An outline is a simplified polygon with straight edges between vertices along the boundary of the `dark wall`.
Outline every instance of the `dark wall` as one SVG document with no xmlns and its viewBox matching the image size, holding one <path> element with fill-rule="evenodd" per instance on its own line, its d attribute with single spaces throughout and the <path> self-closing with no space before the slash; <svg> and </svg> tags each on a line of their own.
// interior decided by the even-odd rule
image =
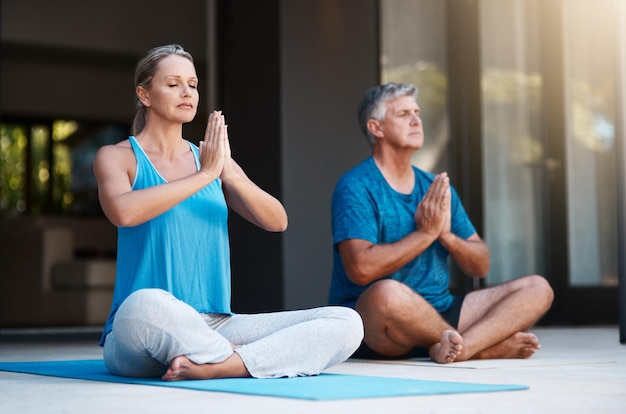
<svg viewBox="0 0 626 414">
<path fill-rule="evenodd" d="M 261 311 L 319 306 L 326 303 L 332 267 L 332 240 L 330 234 L 330 199 L 337 177 L 370 153 L 369 149 L 359 130 L 356 119 L 356 109 L 365 89 L 378 82 L 378 18 L 376 1 L 350 0 L 322 0 L 310 2 L 240 0 L 219 2 L 220 97 L 228 122 L 233 155 L 254 181 L 280 199 L 287 209 L 290 219 L 288 230 L 282 234 L 267 234 L 237 217 L 231 217 L 231 236 L 233 279 L 233 306 L 236 311 Z"/>
<path fill-rule="evenodd" d="M 284 301 L 287 308 L 309 307 L 326 304 L 332 269 L 332 249 L 330 201 L 338 177 L 370 154 L 370 149 L 358 126 L 357 107 L 366 89 L 379 82 L 378 2 L 374 0 L 341 0 L 281 1 L 281 108 L 282 112 L 283 200 L 290 217 L 290 224 L 283 247 L 284 273 Z"/>
<path fill-rule="evenodd" d="M 280 62 L 280 25 L 279 4 L 277 0 L 258 1 L 244 0 L 220 2 L 218 39 L 219 47 L 219 95 L 227 122 L 233 157 L 256 184 L 281 200 L 281 191 Z M 250 312 L 280 310 L 283 306 L 282 273 L 282 235 L 265 232 L 234 214 L 230 214 L 233 303 L 233 310 L 237 312 Z"/>
<path fill-rule="evenodd" d="M 163 0 L 138 0 L 131 2 L 123 0 L 112 0 L 104 2 L 86 2 L 79 0 L 61 0 L 53 2 L 42 0 L 1 0 L 0 5 L 1 52 L 0 67 L 0 107 L 5 115 L 53 117 L 65 117 L 122 122 L 130 122 L 134 112 L 134 95 L 133 78 L 134 66 L 141 55 L 150 48 L 167 43 L 180 43 L 190 50 L 201 67 L 206 58 L 206 13 L 204 1 L 184 0 L 177 2 L 177 7 L 194 11 L 178 24 L 162 12 L 171 3 Z"/>
</svg>

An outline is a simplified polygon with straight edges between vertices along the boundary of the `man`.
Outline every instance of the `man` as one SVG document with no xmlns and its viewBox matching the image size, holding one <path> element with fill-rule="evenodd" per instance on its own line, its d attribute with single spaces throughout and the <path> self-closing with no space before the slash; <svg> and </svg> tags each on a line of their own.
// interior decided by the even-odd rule
<svg viewBox="0 0 626 414">
<path fill-rule="evenodd" d="M 440 363 L 489 358 L 529 358 L 540 348 L 538 338 L 528 331 L 550 307 L 553 299 L 552 289 L 542 276 L 532 275 L 456 297 L 449 292 L 448 255 L 452 258 L 467 276 L 482 278 L 487 275 L 490 263 L 488 247 L 477 234 L 445 172 L 434 176 L 411 165 L 411 155 L 422 147 L 424 138 L 419 106 L 416 101 L 417 89 L 412 85 L 388 83 L 368 90 L 359 109 L 359 123 L 371 146 L 372 155 L 339 179 L 332 200 L 332 217 L 334 248 L 333 274 L 329 302 L 356 308 L 364 322 L 365 334 L 363 343 L 354 356 L 364 358 L 405 358 L 420 355 L 418 350 L 426 348 L 431 359 Z"/>
</svg>

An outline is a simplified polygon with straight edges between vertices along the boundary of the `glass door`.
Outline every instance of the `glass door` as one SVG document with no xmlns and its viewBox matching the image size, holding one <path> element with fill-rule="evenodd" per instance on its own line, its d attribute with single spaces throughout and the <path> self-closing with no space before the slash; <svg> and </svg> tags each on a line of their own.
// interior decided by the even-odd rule
<svg viewBox="0 0 626 414">
<path fill-rule="evenodd" d="M 619 0 L 599 0 L 592 3 L 579 0 L 562 2 L 563 66 L 562 70 L 564 105 L 564 158 L 567 217 L 567 278 L 561 278 L 557 287 L 560 298 L 553 313 L 560 320 L 572 319 L 583 322 L 616 322 L 618 316 L 617 293 L 618 265 L 616 139 L 625 139 L 616 135 L 616 115 L 620 97 L 616 92 L 622 72 L 618 70 L 618 62 L 626 52 L 618 40 L 618 22 L 621 18 Z"/>
<path fill-rule="evenodd" d="M 491 248 L 491 269 L 486 281 L 487 285 L 497 284 L 528 274 L 546 274 L 545 257 L 545 238 L 543 232 L 543 218 L 545 214 L 545 179 L 546 145 L 542 130 L 543 115 L 542 106 L 543 82 L 539 49 L 540 41 L 538 37 L 537 2 L 524 0 L 503 1 L 497 0 L 482 0 L 481 5 L 481 26 L 480 30 L 482 87 L 482 131 L 483 185 L 485 220 L 484 238 Z"/>
<path fill-rule="evenodd" d="M 536 273 L 546 276 L 555 290 L 555 301 L 547 320 L 557 323 L 593 323 L 617 321 L 618 236 L 617 232 L 616 113 L 620 97 L 616 93 L 618 82 L 617 56 L 624 55 L 617 42 L 618 0 L 547 2 L 531 0 L 482 0 L 480 4 L 482 81 L 483 191 L 485 202 L 485 237 L 492 250 L 492 268 L 486 284 L 499 283 L 525 274 Z"/>
<path fill-rule="evenodd" d="M 565 142 L 567 186 L 569 261 L 569 284 L 573 287 L 617 286 L 617 222 L 615 129 L 616 121 L 616 25 L 610 23 L 615 21 L 615 0 L 596 0 L 591 7 L 588 1 L 581 0 L 569 0 L 564 10 L 564 61 L 566 137 Z"/>
<path fill-rule="evenodd" d="M 381 83 L 394 82 L 413 84 L 418 87 L 418 101 L 421 109 L 425 135 L 424 147 L 415 153 L 412 160 L 413 164 L 424 170 L 434 172 L 446 171 L 450 168 L 447 151 L 450 144 L 448 108 L 448 82 L 446 50 L 445 3 L 438 0 L 388 0 L 380 2 L 381 35 L 380 49 L 381 55 Z"/>
<path fill-rule="evenodd" d="M 618 228 L 618 174 L 617 149 L 624 139 L 623 115 L 625 74 L 626 50 L 623 26 L 626 10 L 622 0 L 482 0 L 474 2 L 427 0 L 381 0 L 381 81 L 415 82 L 420 88 L 420 103 L 424 116 L 426 144 L 413 161 L 417 166 L 433 171 L 448 170 L 476 227 L 491 248 L 491 270 L 483 285 L 495 285 L 530 273 L 546 276 L 556 292 L 553 307 L 543 321 L 551 323 L 615 323 L 618 319 L 617 293 L 620 235 Z M 468 288 L 465 278 L 458 278 L 457 285 Z"/>
</svg>

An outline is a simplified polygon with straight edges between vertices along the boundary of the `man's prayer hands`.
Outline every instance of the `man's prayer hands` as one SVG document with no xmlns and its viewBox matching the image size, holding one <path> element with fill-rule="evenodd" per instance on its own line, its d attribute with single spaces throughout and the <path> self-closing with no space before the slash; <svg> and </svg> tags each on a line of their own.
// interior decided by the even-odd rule
<svg viewBox="0 0 626 414">
<path fill-rule="evenodd" d="M 450 232 L 451 214 L 451 192 L 447 173 L 443 172 L 435 176 L 433 181 L 426 194 L 418 205 L 415 215 L 415 219 L 417 230 L 431 235 L 436 239 Z"/>
</svg>

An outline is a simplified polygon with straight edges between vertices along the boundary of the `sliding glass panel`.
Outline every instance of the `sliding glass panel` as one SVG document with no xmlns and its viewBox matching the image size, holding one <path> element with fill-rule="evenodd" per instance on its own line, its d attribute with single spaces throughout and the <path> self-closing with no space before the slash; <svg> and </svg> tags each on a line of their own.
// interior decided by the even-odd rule
<svg viewBox="0 0 626 414">
<path fill-rule="evenodd" d="M 413 158 L 413 163 L 422 169 L 433 172 L 439 172 L 448 170 L 447 148 L 449 140 L 448 127 L 446 49 L 445 2 L 438 0 L 380 0 L 381 20 L 381 83 L 392 82 L 416 84 L 419 90 L 418 102 L 421 110 L 425 134 L 425 142 L 423 148 L 416 152 Z"/>
<path fill-rule="evenodd" d="M 14 122 L 0 123 L 0 219 L 6 216 L 17 214 L 67 214 L 91 216 L 102 215 L 97 193 L 97 186 L 93 171 L 93 160 L 98 149 L 104 145 L 115 144 L 127 137 L 127 126 L 98 122 L 83 122 L 57 119 L 46 122 Z"/>
<path fill-rule="evenodd" d="M 480 4 L 481 38 L 483 149 L 483 177 L 485 204 L 485 239 L 491 250 L 491 269 L 486 283 L 490 285 L 513 279 L 525 274 L 544 273 L 543 238 L 541 225 L 543 212 L 543 185 L 545 148 L 541 133 L 542 114 L 541 107 L 542 81 L 539 64 L 537 2 L 525 0 L 482 0 Z"/>
<path fill-rule="evenodd" d="M 563 4 L 564 17 L 566 118 L 566 140 L 567 190 L 570 285 L 577 286 L 617 285 L 617 212 L 615 147 L 616 63 L 616 21 L 617 0 L 569 0 Z"/>
</svg>

